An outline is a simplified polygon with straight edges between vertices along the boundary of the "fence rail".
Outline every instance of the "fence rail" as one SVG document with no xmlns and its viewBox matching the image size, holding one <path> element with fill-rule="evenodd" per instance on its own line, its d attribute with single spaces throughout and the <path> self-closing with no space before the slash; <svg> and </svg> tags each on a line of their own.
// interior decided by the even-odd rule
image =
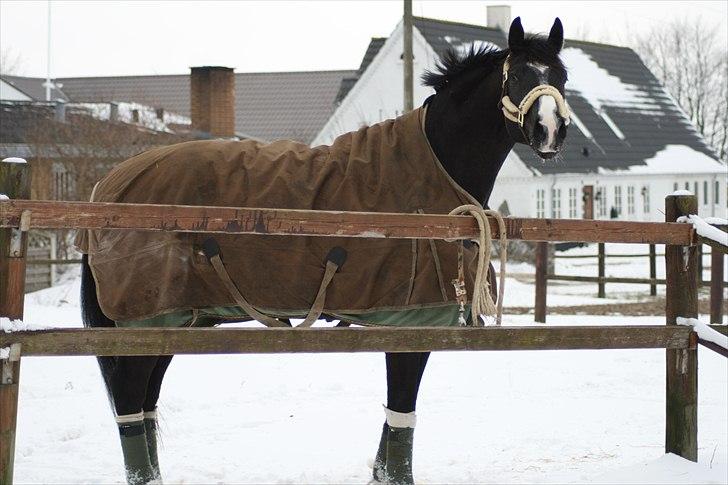
<svg viewBox="0 0 728 485">
<path fill-rule="evenodd" d="M 30 228 L 59 229 L 116 229 L 158 231 L 241 234 L 432 239 L 469 239 L 478 237 L 478 225 L 471 217 L 442 215 L 350 212 L 280 209 L 101 203 L 10 200 L 0 202 L 0 227 L 19 227 L 22 211 L 31 211 Z M 568 242 L 612 242 L 693 245 L 696 240 L 695 230 L 689 224 L 621 221 L 598 221 L 563 219 L 535 219 L 505 218 L 508 238 L 535 241 Z M 499 237 L 498 225 L 491 220 L 491 230 L 494 238 Z"/>
<path fill-rule="evenodd" d="M 24 356 L 144 355 L 244 353 L 367 352 L 403 352 L 489 350 L 621 349 L 652 348 L 684 349 L 695 345 L 689 340 L 693 334 L 688 326 L 603 326 L 446 328 L 440 327 L 395 328 L 318 328 L 296 329 L 274 328 L 117 328 L 91 329 L 62 329 L 0 334 L 0 347 L 5 347 L 19 342 Z"/>
</svg>

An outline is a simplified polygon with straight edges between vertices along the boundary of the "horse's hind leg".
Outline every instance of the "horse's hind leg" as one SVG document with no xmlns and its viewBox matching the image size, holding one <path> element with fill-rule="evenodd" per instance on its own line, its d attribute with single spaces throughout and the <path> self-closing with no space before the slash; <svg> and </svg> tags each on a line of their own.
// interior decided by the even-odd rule
<svg viewBox="0 0 728 485">
<path fill-rule="evenodd" d="M 128 483 L 134 485 L 148 483 L 156 478 L 150 462 L 145 428 L 143 408 L 146 399 L 148 385 L 160 357 L 126 357 L 119 357 L 110 381 L 110 386 L 115 408 Z"/>
<path fill-rule="evenodd" d="M 429 353 L 386 353 L 387 381 L 387 406 L 385 410 L 386 418 L 383 428 L 378 451 L 374 463 L 373 475 L 375 480 L 397 485 L 413 483 L 412 466 L 412 456 L 413 436 L 416 419 L 415 414 L 416 403 L 419 387 L 429 355 Z"/>
<path fill-rule="evenodd" d="M 144 418 L 144 424 L 148 451 L 150 463 L 156 479 L 161 479 L 161 473 L 159 464 L 157 440 L 158 442 L 158 427 L 157 404 L 164 376 L 173 356 L 160 356 L 153 370 L 148 383 L 145 400 L 142 407 Z"/>
</svg>

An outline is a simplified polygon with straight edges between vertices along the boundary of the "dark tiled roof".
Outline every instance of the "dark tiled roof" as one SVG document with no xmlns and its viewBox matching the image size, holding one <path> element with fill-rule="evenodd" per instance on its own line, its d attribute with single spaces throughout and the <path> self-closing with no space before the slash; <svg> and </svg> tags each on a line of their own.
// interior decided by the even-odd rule
<svg viewBox="0 0 728 485">
<path fill-rule="evenodd" d="M 264 140 L 290 138 L 309 143 L 328 120 L 335 108 L 334 100 L 344 78 L 352 76 L 356 71 L 343 70 L 337 71 L 286 72 L 274 73 L 236 73 L 236 132 Z M 71 100 L 79 102 L 130 101 L 157 107 L 186 116 L 190 116 L 189 75 L 141 76 L 72 78 L 62 78 L 63 90 Z"/>
<path fill-rule="evenodd" d="M 594 138 L 589 140 L 573 123 L 570 129 L 561 161 L 543 163 L 528 146 L 516 145 L 515 151 L 526 165 L 542 173 L 595 172 L 600 168 L 617 169 L 641 164 L 669 145 L 685 145 L 712 157 L 717 158 L 634 51 L 628 48 L 588 42 L 567 40 L 564 48 L 579 48 L 600 67 L 623 83 L 633 85 L 646 94 L 653 109 L 646 112 L 633 107 L 604 102 L 602 109 L 626 137 L 622 141 L 609 126 L 603 117 L 598 114 L 580 92 L 567 86 L 567 99 L 571 108 Z M 505 33 L 497 29 L 454 22 L 415 17 L 413 23 L 439 56 L 448 49 L 477 42 L 489 42 L 501 48 L 507 47 L 507 38 Z M 373 39 L 361 64 L 366 67 L 386 39 Z M 342 82 L 342 91 L 347 92 L 354 86 L 350 79 Z"/>
<path fill-rule="evenodd" d="M 7 75 L 2 75 L 0 78 L 25 94 L 34 100 L 39 101 L 46 101 L 46 96 L 45 87 L 42 85 L 45 83 L 45 79 L 41 78 L 37 78 Z M 61 91 L 55 88 L 51 88 L 51 100 L 56 101 L 60 99 L 64 101 L 68 100 L 67 96 Z"/>
<path fill-rule="evenodd" d="M 506 48 L 506 38 L 503 32 L 497 29 L 481 26 L 425 18 L 415 17 L 413 20 L 413 24 L 422 34 L 438 55 L 443 55 L 448 48 L 464 44 L 469 44 L 473 42 L 490 42 L 502 48 Z"/>
</svg>

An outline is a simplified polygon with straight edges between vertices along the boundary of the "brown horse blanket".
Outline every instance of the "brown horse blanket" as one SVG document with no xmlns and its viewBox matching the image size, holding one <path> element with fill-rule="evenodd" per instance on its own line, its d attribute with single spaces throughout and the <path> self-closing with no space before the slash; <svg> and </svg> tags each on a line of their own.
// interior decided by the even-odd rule
<svg viewBox="0 0 728 485">
<path fill-rule="evenodd" d="M 264 144 L 253 141 L 193 141 L 150 150 L 121 163 L 96 185 L 92 201 L 106 202 L 357 211 L 444 214 L 462 204 L 477 203 L 451 179 L 437 160 L 423 132 L 425 110 L 419 108 L 394 120 L 388 120 L 338 137 L 331 146 L 310 147 L 290 140 Z M 347 250 L 347 260 L 333 278 L 325 297 L 324 313 L 334 315 L 441 307 L 455 304 L 455 293 L 451 281 L 457 277 L 457 243 L 421 240 L 247 235 L 215 235 L 227 270 L 243 296 L 259 311 L 278 316 L 306 315 L 321 285 L 326 255 L 335 245 Z M 79 250 L 88 254 L 101 308 L 108 317 L 118 321 L 140 320 L 182 310 L 236 306 L 232 297 L 200 249 L 208 234 L 89 230 L 79 232 L 76 243 Z M 465 249 L 467 295 L 472 296 L 477 249 Z"/>
</svg>

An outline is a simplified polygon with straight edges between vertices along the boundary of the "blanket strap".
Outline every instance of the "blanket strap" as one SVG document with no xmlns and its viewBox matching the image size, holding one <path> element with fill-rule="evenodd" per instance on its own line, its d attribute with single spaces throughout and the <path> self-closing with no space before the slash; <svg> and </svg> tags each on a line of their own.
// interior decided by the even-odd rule
<svg viewBox="0 0 728 485">
<path fill-rule="evenodd" d="M 251 317 L 269 327 L 288 327 L 290 326 L 277 319 L 261 313 L 254 308 L 243 296 L 225 268 L 220 256 L 220 248 L 217 242 L 212 238 L 208 238 L 203 244 L 203 251 L 219 277 L 237 304 Z"/>
<path fill-rule="evenodd" d="M 295 328 L 306 328 L 311 326 L 320 316 L 324 308 L 326 292 L 328 286 L 336 272 L 338 272 L 340 268 L 344 263 L 347 257 L 346 251 L 342 248 L 337 246 L 331 249 L 328 254 L 325 261 L 326 267 L 319 289 L 312 305 L 305 320 Z"/>
</svg>

